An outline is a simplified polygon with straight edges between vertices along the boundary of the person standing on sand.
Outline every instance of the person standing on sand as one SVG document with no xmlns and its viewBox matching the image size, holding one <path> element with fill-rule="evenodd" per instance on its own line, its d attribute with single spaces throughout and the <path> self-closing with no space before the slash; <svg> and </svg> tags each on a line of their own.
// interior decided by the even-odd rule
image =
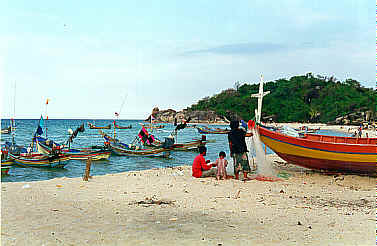
<svg viewBox="0 0 377 246">
<path fill-rule="evenodd" d="M 192 176 L 198 178 L 202 178 L 211 176 L 215 176 L 216 172 L 216 168 L 211 169 L 212 167 L 216 167 L 216 164 L 207 165 L 209 164 L 206 164 L 210 162 L 210 160 L 208 160 L 206 161 L 204 157 L 206 155 L 207 149 L 205 146 L 201 145 L 200 147 L 199 145 L 199 155 L 195 157 L 192 167 Z"/>
<path fill-rule="evenodd" d="M 242 171 L 244 176 L 244 181 L 249 179 L 247 176 L 250 171 L 251 171 L 248 158 L 247 152 L 248 152 L 246 144 L 245 137 L 249 137 L 252 136 L 252 133 L 247 133 L 243 130 L 239 128 L 239 121 L 231 121 L 230 124 L 231 131 L 228 134 L 228 139 L 231 157 L 233 157 L 234 165 L 234 169 L 235 179 L 239 180 L 239 172 Z"/>
</svg>

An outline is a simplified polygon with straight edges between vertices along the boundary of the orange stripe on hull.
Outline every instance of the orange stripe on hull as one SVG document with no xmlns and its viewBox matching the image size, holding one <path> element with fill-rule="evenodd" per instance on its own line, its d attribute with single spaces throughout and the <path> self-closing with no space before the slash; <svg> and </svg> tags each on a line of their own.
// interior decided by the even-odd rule
<svg viewBox="0 0 377 246">
<path fill-rule="evenodd" d="M 274 139 L 263 137 L 261 135 L 261 140 L 274 151 L 283 154 L 310 158 L 328 160 L 349 162 L 370 163 L 374 162 L 376 165 L 376 155 L 374 154 L 348 153 L 345 153 L 329 151 L 322 150 L 316 149 L 312 149 L 296 145 L 288 143 L 281 142 Z"/>
<path fill-rule="evenodd" d="M 293 164 L 307 168 L 319 170 L 336 171 L 352 172 L 363 173 L 376 173 L 376 163 L 374 162 L 370 163 L 366 163 L 346 161 L 341 161 L 321 159 L 311 158 L 286 154 L 277 153 L 281 158 L 289 163 Z"/>
<path fill-rule="evenodd" d="M 374 139 L 367 139 L 369 144 L 361 143 L 363 144 L 346 143 L 342 138 L 338 138 L 344 142 L 340 143 L 338 141 L 330 142 L 315 141 L 311 139 L 291 137 L 277 132 L 271 131 L 262 127 L 258 127 L 261 141 L 264 143 L 283 159 L 290 163 L 308 168 L 325 170 L 354 172 L 376 174 L 377 155 L 376 151 L 377 147 L 374 143 Z M 319 139 L 329 137 L 319 135 Z M 328 138 L 338 140 L 337 136 Z M 350 137 L 346 139 L 349 141 Z"/>
</svg>

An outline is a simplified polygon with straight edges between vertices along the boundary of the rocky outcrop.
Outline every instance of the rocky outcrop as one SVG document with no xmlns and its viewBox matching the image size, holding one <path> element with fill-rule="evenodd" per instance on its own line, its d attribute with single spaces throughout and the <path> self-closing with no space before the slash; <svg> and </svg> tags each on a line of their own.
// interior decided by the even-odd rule
<svg viewBox="0 0 377 246">
<path fill-rule="evenodd" d="M 366 122 L 374 122 L 373 112 L 371 111 L 361 111 L 357 112 L 355 112 L 336 118 L 333 122 L 327 122 L 331 124 L 346 125 L 359 125 Z"/>
<path fill-rule="evenodd" d="M 174 123 L 175 119 L 176 119 L 178 123 L 179 123 L 190 118 L 191 118 L 190 124 L 191 123 L 222 123 L 226 124 L 230 121 L 224 117 L 220 116 L 215 113 L 215 111 L 191 111 L 186 110 L 178 111 L 178 112 L 172 109 L 163 110 L 159 110 L 157 107 L 153 109 L 152 114 L 156 122 L 159 122 Z M 150 117 L 149 116 L 146 120 L 146 121 L 150 121 Z"/>
</svg>

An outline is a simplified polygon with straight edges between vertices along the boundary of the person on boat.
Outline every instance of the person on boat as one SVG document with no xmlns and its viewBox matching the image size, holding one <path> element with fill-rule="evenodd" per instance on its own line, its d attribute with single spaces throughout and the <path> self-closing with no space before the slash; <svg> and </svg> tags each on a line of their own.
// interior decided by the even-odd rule
<svg viewBox="0 0 377 246">
<path fill-rule="evenodd" d="M 239 128 L 239 121 L 231 121 L 230 124 L 231 131 L 228 134 L 228 139 L 230 154 L 233 159 L 234 163 L 234 169 L 235 179 L 239 180 L 239 174 L 241 171 L 243 172 L 244 180 L 248 180 L 248 174 L 251 170 L 249 163 L 248 156 L 247 151 L 248 153 L 245 137 L 253 136 L 251 132 L 246 132 Z"/>
<path fill-rule="evenodd" d="M 181 130 L 185 128 L 186 128 L 187 124 L 191 121 L 191 117 L 190 116 L 187 120 L 183 120 L 183 121 L 182 123 L 177 125 L 175 129 L 175 131 Z"/>
<path fill-rule="evenodd" d="M 358 137 L 361 138 L 362 134 L 362 125 L 361 123 L 358 129 Z"/>
<path fill-rule="evenodd" d="M 192 176 L 198 178 L 202 178 L 211 176 L 215 176 L 216 172 L 216 164 L 212 164 L 208 165 L 209 162 L 210 164 L 210 160 L 205 160 L 204 156 L 206 155 L 207 149 L 205 146 L 201 145 L 200 147 L 199 145 L 199 155 L 195 157 L 192 167 Z"/>
</svg>

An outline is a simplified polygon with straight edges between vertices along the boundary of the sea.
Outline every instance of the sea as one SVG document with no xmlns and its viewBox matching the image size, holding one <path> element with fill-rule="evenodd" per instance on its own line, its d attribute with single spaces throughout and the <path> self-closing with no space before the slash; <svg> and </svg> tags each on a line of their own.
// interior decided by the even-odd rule
<svg viewBox="0 0 377 246">
<path fill-rule="evenodd" d="M 91 166 L 90 175 L 93 176 L 158 168 L 164 168 L 185 165 L 192 165 L 193 160 L 198 154 L 198 152 L 192 151 L 172 151 L 169 158 L 143 157 L 132 157 L 111 155 L 108 160 L 97 161 L 93 161 Z M 44 119 L 43 137 L 47 135 L 48 138 L 58 143 L 65 143 L 70 135 L 68 131 L 70 129 L 74 130 L 84 123 L 85 128 L 85 132 L 79 132 L 77 136 L 73 141 L 72 148 L 88 147 L 98 145 L 103 145 L 103 139 L 97 129 L 90 129 L 87 123 L 91 123 L 97 126 L 104 126 L 109 124 L 113 124 L 113 120 L 62 119 Z M 63 177 L 67 177 L 71 178 L 83 176 L 86 166 L 86 162 L 79 160 L 70 160 L 68 164 L 63 168 L 25 168 L 16 166 L 12 166 L 9 171 L 9 175 L 1 175 L 1 182 L 25 182 L 46 180 Z M 39 124 L 39 119 L 15 119 L 16 129 L 15 134 L 1 134 L 1 145 L 7 141 L 12 141 L 13 136 L 17 145 L 29 146 L 36 131 Z M 210 134 L 205 136 L 209 142 L 206 146 L 207 150 L 206 159 L 212 161 L 216 160 L 220 151 L 226 152 L 228 161 L 230 159 L 229 154 L 228 140 L 226 134 Z M 134 141 L 141 129 L 141 125 L 146 123 L 141 120 L 117 120 L 117 124 L 121 126 L 127 126 L 132 125 L 132 129 L 116 129 L 116 135 L 119 140 L 125 143 L 130 143 Z M 177 137 L 176 142 L 180 143 L 203 137 L 198 132 L 196 128 L 186 128 L 179 131 Z M 173 131 L 175 127 L 172 123 L 160 123 L 166 127 L 159 129 L 154 129 L 151 133 L 156 137 L 161 140 L 170 135 Z M 6 119 L 1 119 L 1 126 L 2 130 L 10 125 L 10 121 Z M 112 129 L 103 129 L 103 131 L 113 137 L 114 131 L 112 126 Z M 339 135 L 339 133 L 328 131 L 322 131 L 321 134 L 332 135 Z M 219 128 L 229 128 L 229 126 L 207 125 L 208 127 Z M 268 148 L 266 148 L 268 154 L 274 153 Z"/>
<path fill-rule="evenodd" d="M 108 160 L 98 161 L 93 161 L 91 166 L 90 175 L 93 176 L 148 169 L 172 167 L 184 165 L 192 165 L 193 160 L 198 154 L 198 152 L 192 151 L 172 151 L 169 158 L 141 157 L 132 157 L 111 155 Z M 90 129 L 87 123 L 91 123 L 97 126 L 104 126 L 109 124 L 113 124 L 113 120 L 62 119 L 44 119 L 43 136 L 46 136 L 46 127 L 48 138 L 58 143 L 65 143 L 70 135 L 68 131 L 70 129 L 74 130 L 84 123 L 85 128 L 85 132 L 79 132 L 72 145 L 73 148 L 86 147 L 97 145 L 103 145 L 103 139 L 97 129 Z M 12 166 L 9 171 L 9 175 L 1 175 L 1 182 L 24 182 L 46 180 L 63 177 L 82 177 L 85 171 L 86 165 L 86 161 L 76 160 L 70 160 L 68 164 L 63 168 L 27 168 Z M 29 146 L 32 142 L 32 138 L 39 124 L 39 119 L 16 119 L 16 130 L 14 134 L 14 138 L 17 145 Z M 211 134 L 205 136 L 209 142 L 207 145 L 207 160 L 215 161 L 218 157 L 219 151 L 224 151 L 229 154 L 229 148 L 226 134 Z M 119 140 L 125 143 L 130 143 L 134 141 L 141 129 L 141 124 L 146 124 L 146 122 L 139 120 L 117 120 L 117 125 L 122 126 L 127 126 L 132 125 L 132 129 L 116 129 L 116 135 Z M 196 128 L 186 128 L 179 131 L 176 142 L 180 143 L 202 138 Z M 163 140 L 171 134 L 175 128 L 174 124 L 162 123 L 165 127 L 161 129 L 154 129 L 151 133 L 160 140 Z M 12 134 L 1 134 L 1 144 L 12 140 Z M 5 128 L 10 125 L 10 121 L 6 119 L 1 119 L 1 128 Z M 112 126 L 112 129 L 103 129 L 101 130 L 113 137 L 114 131 Z M 229 126 L 207 125 L 208 127 L 229 128 Z"/>
</svg>

